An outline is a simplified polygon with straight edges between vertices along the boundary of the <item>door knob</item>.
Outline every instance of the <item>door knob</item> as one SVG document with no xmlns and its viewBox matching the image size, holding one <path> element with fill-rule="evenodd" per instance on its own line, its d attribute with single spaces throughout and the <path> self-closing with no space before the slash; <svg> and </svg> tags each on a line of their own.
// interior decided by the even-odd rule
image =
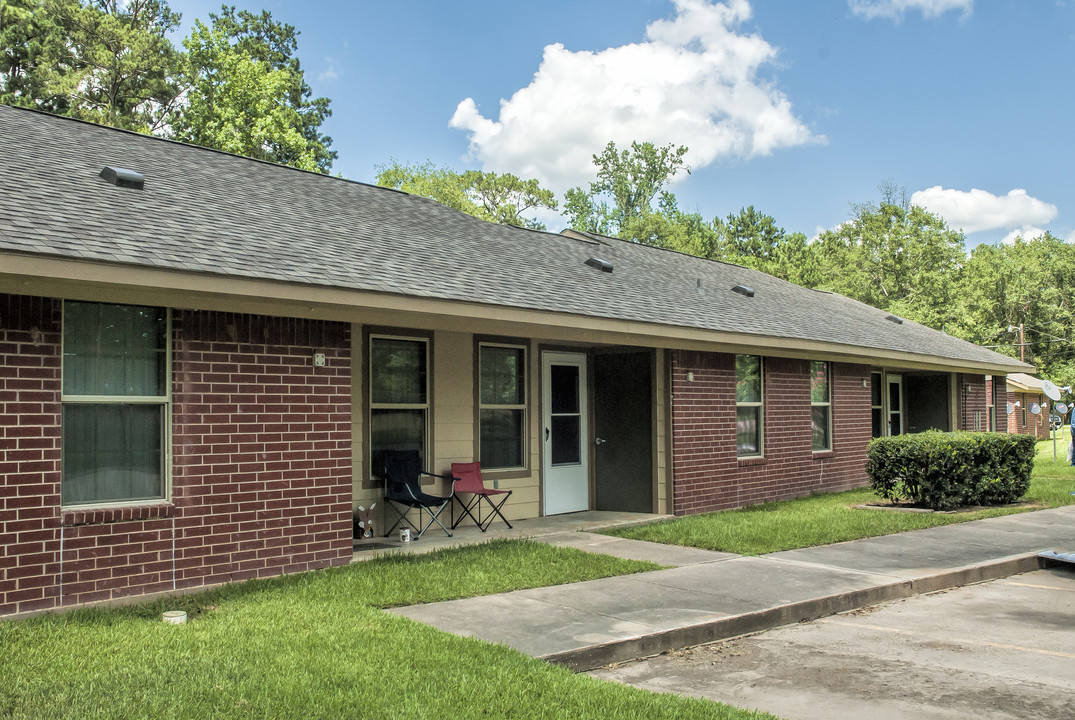
<svg viewBox="0 0 1075 720">
<path fill-rule="evenodd" d="M 598 437 L 596 438 L 595 439 L 595 444 L 598 445 L 604 444 L 608 441 L 599 437 Z"/>
</svg>

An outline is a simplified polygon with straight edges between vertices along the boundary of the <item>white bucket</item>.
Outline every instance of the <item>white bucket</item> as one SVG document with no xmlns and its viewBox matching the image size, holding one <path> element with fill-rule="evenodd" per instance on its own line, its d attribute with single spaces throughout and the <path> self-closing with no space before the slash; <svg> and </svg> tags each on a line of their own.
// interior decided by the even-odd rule
<svg viewBox="0 0 1075 720">
<path fill-rule="evenodd" d="M 402 528 L 400 531 L 400 542 L 403 543 L 411 542 L 412 538 L 411 536 L 411 532 L 409 528 Z"/>
<path fill-rule="evenodd" d="M 185 624 L 187 621 L 187 613 L 184 611 L 167 611 L 162 614 L 162 621 L 167 624 Z"/>
</svg>

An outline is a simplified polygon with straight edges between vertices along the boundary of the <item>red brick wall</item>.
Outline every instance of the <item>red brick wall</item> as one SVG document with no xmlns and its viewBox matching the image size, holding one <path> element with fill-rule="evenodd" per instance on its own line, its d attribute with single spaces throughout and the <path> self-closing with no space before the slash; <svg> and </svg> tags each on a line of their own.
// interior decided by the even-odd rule
<svg viewBox="0 0 1075 720">
<path fill-rule="evenodd" d="M 56 581 L 59 565 L 60 439 L 60 350 L 59 301 L 0 294 L 0 615 L 54 606 L 57 595 Z"/>
<path fill-rule="evenodd" d="M 1031 413 L 1029 408 L 1032 403 L 1041 404 L 1047 400 L 1041 393 L 1008 392 L 1008 402 L 1013 404 L 1019 401 L 1020 405 L 1008 416 L 1008 432 L 1013 433 L 1034 435 L 1039 439 L 1045 439 L 1049 438 L 1048 410 L 1042 412 L 1037 415 Z"/>
<path fill-rule="evenodd" d="M 809 361 L 769 358 L 764 359 L 764 458 L 736 458 L 735 368 L 733 354 L 676 351 L 672 353 L 673 456 L 674 473 L 673 508 L 678 516 L 806 495 L 816 491 L 840 490 L 863 485 L 867 480 L 864 469 L 866 448 L 871 436 L 870 366 L 834 363 L 832 403 L 833 450 L 814 454 L 811 447 Z"/>
<path fill-rule="evenodd" d="M 176 506 L 178 586 L 183 587 L 299 571 L 346 563 L 352 556 L 351 387 L 349 326 L 344 324 L 213 313 L 181 312 L 174 317 L 173 499 Z M 326 367 L 312 367 L 314 351 L 326 353 Z"/>
<path fill-rule="evenodd" d="M 345 564 L 351 558 L 350 339 L 347 324 L 189 311 L 173 312 L 172 502 L 146 506 L 60 511 L 60 404 L 59 301 L 0 296 L 0 530 L 0 615 Z M 326 367 L 313 368 L 314 351 L 326 353 Z"/>
</svg>

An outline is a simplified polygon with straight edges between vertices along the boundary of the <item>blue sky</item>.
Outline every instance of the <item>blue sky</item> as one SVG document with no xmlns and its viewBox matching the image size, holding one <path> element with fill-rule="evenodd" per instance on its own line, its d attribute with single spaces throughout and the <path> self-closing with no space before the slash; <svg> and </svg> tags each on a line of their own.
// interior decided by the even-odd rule
<svg viewBox="0 0 1075 720">
<path fill-rule="evenodd" d="M 726 0 L 722 4 L 705 0 L 441 1 L 235 0 L 239 8 L 266 10 L 299 30 L 299 56 L 314 93 L 332 98 L 333 117 L 324 126 L 340 156 L 332 169 L 353 180 L 372 182 L 378 163 L 424 163 L 534 176 L 559 193 L 592 177 L 589 158 L 612 139 L 622 147 L 634 139 L 688 145 L 691 171 L 672 186 L 683 209 L 721 218 L 749 204 L 809 238 L 849 218 L 851 203 L 879 201 L 882 181 L 906 188 L 912 199 L 966 232 L 968 246 L 1048 231 L 1075 243 L 1075 0 Z M 220 4 L 198 0 L 171 0 L 172 9 L 182 12 L 184 36 L 195 18 L 206 19 Z M 566 224 L 556 215 L 541 218 L 555 231 Z"/>
</svg>

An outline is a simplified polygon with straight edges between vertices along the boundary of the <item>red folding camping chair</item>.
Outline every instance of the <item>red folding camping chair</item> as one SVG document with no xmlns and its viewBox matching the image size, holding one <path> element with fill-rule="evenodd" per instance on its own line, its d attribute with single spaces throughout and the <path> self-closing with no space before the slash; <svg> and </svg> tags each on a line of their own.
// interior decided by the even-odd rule
<svg viewBox="0 0 1075 720">
<path fill-rule="evenodd" d="M 454 516 L 455 503 L 452 503 L 451 517 L 453 530 L 468 515 L 484 533 L 495 518 L 499 516 L 509 529 L 512 527 L 500 510 L 513 491 L 489 488 L 484 485 L 479 462 L 451 463 L 451 474 L 453 481 L 453 496 L 463 510 L 457 521 Z M 488 516 L 483 521 L 481 507 L 483 500 L 490 509 Z M 470 494 L 469 500 L 464 501 L 458 493 Z M 497 501 L 493 501 L 495 496 L 503 496 Z M 477 517 L 471 512 L 477 510 Z"/>
</svg>

